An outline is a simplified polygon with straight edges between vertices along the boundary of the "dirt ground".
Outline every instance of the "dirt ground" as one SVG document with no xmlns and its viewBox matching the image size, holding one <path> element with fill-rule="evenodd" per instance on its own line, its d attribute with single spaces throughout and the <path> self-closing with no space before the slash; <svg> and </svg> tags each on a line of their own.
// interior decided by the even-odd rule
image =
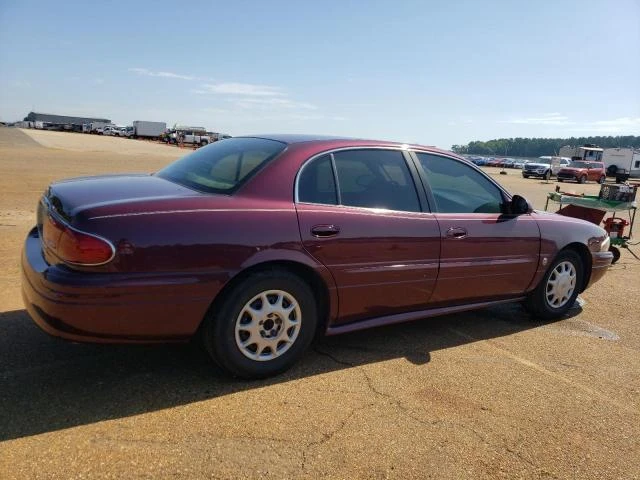
<svg viewBox="0 0 640 480">
<path fill-rule="evenodd" d="M 0 128 L 0 479 L 25 478 L 395 478 L 474 479 L 515 478 L 640 479 L 640 263 L 626 251 L 604 279 L 582 295 L 585 304 L 560 321 L 547 323 L 531 320 L 517 304 L 321 339 L 297 366 L 284 375 L 264 381 L 243 382 L 226 378 L 196 349 L 189 346 L 104 346 L 72 344 L 45 335 L 31 321 L 23 308 L 20 291 L 19 260 L 23 239 L 34 222 L 36 202 L 49 181 L 66 177 L 113 172 L 145 172 L 157 170 L 185 152 L 175 148 L 123 139 Z M 518 170 L 502 175 L 492 172 L 511 192 L 523 194 L 540 209 L 554 184 L 522 179 Z M 575 191 L 598 192 L 598 185 L 571 185 Z"/>
</svg>

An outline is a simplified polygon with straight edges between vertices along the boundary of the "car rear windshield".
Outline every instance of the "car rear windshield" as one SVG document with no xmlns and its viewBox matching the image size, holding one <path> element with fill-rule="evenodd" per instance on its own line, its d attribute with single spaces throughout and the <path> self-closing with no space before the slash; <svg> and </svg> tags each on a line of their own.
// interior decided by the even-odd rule
<svg viewBox="0 0 640 480">
<path fill-rule="evenodd" d="M 265 139 L 236 137 L 213 143 L 205 147 L 201 148 L 173 163 L 155 174 L 160 177 L 195 190 L 211 193 L 223 193 L 230 194 L 238 188 L 260 168 L 283 151 L 286 147 L 285 143 Z"/>
</svg>

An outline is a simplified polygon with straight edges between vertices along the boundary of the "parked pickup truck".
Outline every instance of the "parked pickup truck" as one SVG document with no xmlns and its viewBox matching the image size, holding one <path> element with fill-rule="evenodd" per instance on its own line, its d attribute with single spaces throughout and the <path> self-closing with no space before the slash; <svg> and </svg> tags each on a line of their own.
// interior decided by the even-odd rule
<svg viewBox="0 0 640 480">
<path fill-rule="evenodd" d="M 599 183 L 605 183 L 606 177 L 604 163 L 601 162 L 573 161 L 566 167 L 560 169 L 557 174 L 557 178 L 558 182 L 562 182 L 566 180 L 571 181 L 575 181 L 579 183 L 586 183 L 586 181 L 595 181 Z"/>
<path fill-rule="evenodd" d="M 203 130 L 176 130 L 171 132 L 169 138 L 169 143 L 176 143 L 193 144 L 203 146 L 207 145 L 212 142 L 211 137 Z"/>
</svg>

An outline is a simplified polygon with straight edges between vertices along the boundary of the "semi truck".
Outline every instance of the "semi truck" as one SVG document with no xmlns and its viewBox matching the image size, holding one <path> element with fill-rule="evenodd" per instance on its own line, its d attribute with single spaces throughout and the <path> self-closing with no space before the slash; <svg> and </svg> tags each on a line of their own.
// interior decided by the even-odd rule
<svg viewBox="0 0 640 480">
<path fill-rule="evenodd" d="M 640 151 L 629 148 L 608 148 L 603 151 L 602 160 L 605 166 L 606 172 L 608 176 L 615 177 L 617 183 L 621 183 L 632 177 L 636 178 L 640 177 Z"/>
</svg>

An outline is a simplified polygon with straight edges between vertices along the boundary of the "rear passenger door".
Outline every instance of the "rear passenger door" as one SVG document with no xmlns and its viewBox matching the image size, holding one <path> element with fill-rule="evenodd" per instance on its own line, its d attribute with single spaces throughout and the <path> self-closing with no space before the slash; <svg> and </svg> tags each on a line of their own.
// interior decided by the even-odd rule
<svg viewBox="0 0 640 480">
<path fill-rule="evenodd" d="M 434 304 L 442 303 L 451 304 L 488 300 L 493 298 L 518 296 L 524 292 L 531 282 L 537 269 L 540 247 L 540 233 L 536 220 L 530 215 L 503 215 L 503 205 L 507 199 L 500 188 L 475 168 L 460 160 L 430 153 L 416 152 L 418 166 L 428 188 L 428 194 L 440 227 L 442 241 L 439 276 L 432 298 Z"/>
<path fill-rule="evenodd" d="M 339 324 L 426 308 L 434 288 L 437 276 L 440 248 L 440 232 L 434 215 L 428 212 L 424 190 L 417 188 L 417 169 L 403 150 L 362 148 L 335 151 L 310 160 L 301 169 L 297 182 L 296 204 L 302 241 L 305 250 L 330 270 L 338 287 L 339 303 Z"/>
</svg>

